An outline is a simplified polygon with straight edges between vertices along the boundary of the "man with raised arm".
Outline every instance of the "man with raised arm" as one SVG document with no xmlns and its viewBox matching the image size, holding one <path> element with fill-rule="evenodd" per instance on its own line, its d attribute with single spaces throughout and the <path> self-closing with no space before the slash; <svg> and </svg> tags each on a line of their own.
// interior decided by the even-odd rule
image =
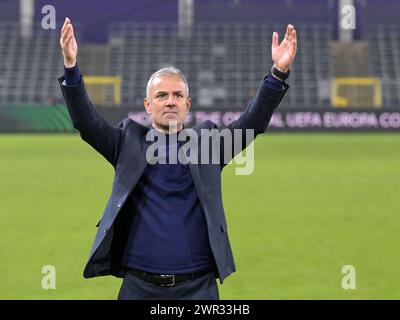
<svg viewBox="0 0 400 320">
<path fill-rule="evenodd" d="M 220 299 L 216 278 L 222 282 L 235 268 L 222 201 L 221 188 L 221 172 L 227 161 L 213 162 L 207 152 L 201 153 L 201 160 L 207 159 L 207 163 L 171 161 L 170 149 L 177 146 L 182 148 L 182 142 L 171 139 L 174 135 L 189 132 L 195 135 L 199 145 L 205 131 L 220 130 L 212 121 L 206 121 L 190 129 L 184 128 L 183 123 L 191 105 L 187 81 L 181 71 L 174 67 L 160 69 L 151 75 L 147 84 L 144 107 L 153 121 L 150 129 L 128 118 L 123 119 L 116 127 L 104 120 L 93 106 L 85 90 L 84 79 L 80 73 L 77 61 L 78 48 L 71 21 L 67 17 L 61 31 L 60 44 L 64 58 L 65 74 L 58 80 L 73 124 L 83 139 L 102 155 L 116 169 L 112 191 L 101 219 L 98 224 L 98 230 L 84 272 L 84 278 L 109 275 L 123 278 L 118 299 Z M 297 44 L 296 30 L 289 24 L 283 41 L 279 44 L 277 32 L 273 32 L 271 52 L 274 66 L 261 83 L 255 96 L 249 103 L 240 117 L 225 128 L 226 132 L 239 132 L 241 152 L 250 141 L 243 142 L 246 132 L 251 130 L 253 138 L 266 130 L 272 115 L 289 87 L 284 81 L 289 75 L 289 68 L 296 54 Z M 165 161 L 153 162 L 149 161 L 148 151 L 155 136 L 164 141 L 156 153 L 157 158 Z M 225 137 L 218 141 L 218 150 L 222 158 L 229 146 Z M 229 154 L 228 160 L 235 155 L 236 151 Z"/>
</svg>

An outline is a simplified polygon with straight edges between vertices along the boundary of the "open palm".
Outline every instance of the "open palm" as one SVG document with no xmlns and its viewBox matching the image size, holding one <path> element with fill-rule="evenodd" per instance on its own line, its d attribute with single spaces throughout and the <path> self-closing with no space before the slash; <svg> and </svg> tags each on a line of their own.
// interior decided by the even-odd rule
<svg viewBox="0 0 400 320">
<path fill-rule="evenodd" d="M 78 49 L 77 43 L 75 38 L 72 24 L 69 18 L 66 18 L 63 26 L 61 30 L 60 44 L 64 58 L 64 63 L 65 67 L 69 68 L 75 66 L 76 62 L 77 55 Z"/>
<path fill-rule="evenodd" d="M 295 57 L 297 49 L 297 36 L 296 31 L 293 26 L 293 25 L 288 24 L 285 36 L 281 43 L 278 46 L 278 36 L 277 32 L 273 32 L 272 42 L 272 46 L 271 50 L 272 52 L 272 59 L 277 68 L 285 72 L 288 70 Z"/>
</svg>

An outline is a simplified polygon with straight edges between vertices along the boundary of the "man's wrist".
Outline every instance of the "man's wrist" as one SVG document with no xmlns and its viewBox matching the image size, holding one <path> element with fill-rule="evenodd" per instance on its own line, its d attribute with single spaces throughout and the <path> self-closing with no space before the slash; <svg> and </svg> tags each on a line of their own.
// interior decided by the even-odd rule
<svg viewBox="0 0 400 320">
<path fill-rule="evenodd" d="M 289 69 L 289 67 L 283 68 L 282 66 L 278 66 L 275 62 L 273 66 L 281 72 L 287 73 Z"/>
<path fill-rule="evenodd" d="M 284 71 L 275 64 L 274 64 L 272 68 L 271 69 L 271 75 L 275 78 L 281 81 L 285 81 L 289 76 L 290 75 L 290 71 L 288 67 L 286 70 L 287 71 Z"/>
<path fill-rule="evenodd" d="M 64 67 L 70 69 L 68 68 L 72 68 L 76 66 L 76 59 L 71 61 L 68 61 L 64 59 Z"/>
<path fill-rule="evenodd" d="M 282 82 L 284 81 L 284 80 L 275 75 L 271 72 L 272 73 L 270 73 L 273 78 Z"/>
<path fill-rule="evenodd" d="M 80 83 L 81 76 L 79 68 L 79 67 L 76 62 L 75 65 L 73 67 L 69 68 L 65 66 L 64 67 L 64 71 L 65 81 L 67 86 L 72 86 L 76 85 Z"/>
</svg>

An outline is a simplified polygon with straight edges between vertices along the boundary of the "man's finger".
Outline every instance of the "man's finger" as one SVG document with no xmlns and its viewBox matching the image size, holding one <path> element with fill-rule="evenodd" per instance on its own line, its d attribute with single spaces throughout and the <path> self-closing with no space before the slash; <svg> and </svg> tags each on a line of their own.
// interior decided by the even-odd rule
<svg viewBox="0 0 400 320">
<path fill-rule="evenodd" d="M 67 16 L 62 27 L 61 32 L 62 34 L 68 24 L 70 23 L 70 20 Z"/>
<path fill-rule="evenodd" d="M 69 35 L 64 44 L 65 48 L 68 48 L 69 45 L 72 38 L 73 38 L 73 34 L 69 34 Z"/>
<path fill-rule="evenodd" d="M 287 27 L 286 33 L 285 35 L 285 39 L 289 41 L 290 39 L 291 41 L 292 36 L 292 32 L 294 28 L 293 25 L 289 24 Z"/>
<path fill-rule="evenodd" d="M 272 48 L 274 48 L 278 47 L 278 36 L 277 32 L 273 32 L 272 41 Z"/>
<path fill-rule="evenodd" d="M 61 36 L 61 42 L 62 44 L 65 43 L 66 39 L 67 40 L 69 34 L 69 30 L 67 29 L 65 30 L 64 31 L 64 32 Z"/>
<path fill-rule="evenodd" d="M 296 54 L 297 48 L 297 44 L 296 31 L 294 30 L 293 32 L 291 41 L 289 43 L 289 51 L 290 55 L 294 58 Z"/>
<path fill-rule="evenodd" d="M 72 33 L 73 35 L 74 33 L 74 28 L 71 22 L 70 25 L 69 23 Z"/>
<path fill-rule="evenodd" d="M 292 54 L 295 55 L 297 50 L 297 35 L 296 30 L 293 30 L 293 36 L 292 45 L 293 43 L 292 50 Z"/>
<path fill-rule="evenodd" d="M 61 45 L 64 49 L 65 48 L 67 47 L 71 38 L 73 34 L 72 33 L 67 31 L 65 34 L 66 35 L 62 38 Z"/>
<path fill-rule="evenodd" d="M 65 29 L 63 34 L 62 35 L 62 42 L 65 42 L 70 33 L 73 33 L 72 25 L 70 24 L 69 23 L 66 27 L 66 29 Z"/>
<path fill-rule="evenodd" d="M 66 25 L 62 33 L 61 37 L 65 39 L 68 34 L 69 34 L 70 27 L 69 23 L 68 25 Z"/>
<path fill-rule="evenodd" d="M 69 27 L 70 32 L 69 30 L 70 34 L 71 33 L 73 39 L 74 35 L 74 29 L 72 24 L 70 22 Z"/>
<path fill-rule="evenodd" d="M 63 34 L 67 29 L 68 31 L 68 29 L 73 27 L 71 22 L 68 17 L 67 19 L 66 17 L 66 19 L 63 26 L 61 30 L 61 34 Z"/>
<path fill-rule="evenodd" d="M 61 34 L 62 34 L 67 24 L 67 21 L 66 18 L 61 29 Z"/>
</svg>

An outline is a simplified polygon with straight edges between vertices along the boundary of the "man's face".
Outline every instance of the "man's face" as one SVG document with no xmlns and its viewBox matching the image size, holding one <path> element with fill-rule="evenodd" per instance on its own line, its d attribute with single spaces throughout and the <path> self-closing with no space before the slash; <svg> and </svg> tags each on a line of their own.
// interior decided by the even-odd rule
<svg viewBox="0 0 400 320">
<path fill-rule="evenodd" d="M 185 117 L 191 105 L 191 101 L 187 94 L 187 89 L 183 80 L 178 75 L 163 75 L 155 78 L 152 82 L 150 88 L 149 96 L 144 99 L 144 105 L 146 110 L 151 116 L 154 128 L 159 129 L 165 132 L 169 132 L 169 126 L 172 126 L 173 131 L 178 131 L 182 129 Z"/>
</svg>

